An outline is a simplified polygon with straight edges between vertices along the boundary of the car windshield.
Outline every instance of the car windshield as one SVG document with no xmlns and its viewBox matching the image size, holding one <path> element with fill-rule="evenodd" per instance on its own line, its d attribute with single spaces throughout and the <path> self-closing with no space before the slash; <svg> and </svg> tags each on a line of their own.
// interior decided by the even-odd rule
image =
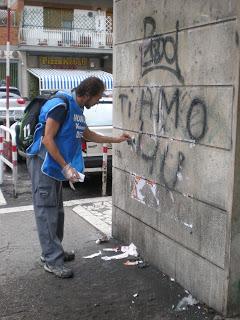
<svg viewBox="0 0 240 320">
<path fill-rule="evenodd" d="M 89 127 L 96 126 L 112 126 L 112 100 L 103 100 L 98 103 L 98 104 L 94 106 L 89 109 L 84 108 L 84 113 L 86 120 L 86 122 Z"/>
<path fill-rule="evenodd" d="M 20 96 L 20 91 L 16 88 L 11 88 L 10 86 L 9 91 L 9 93 L 13 93 L 12 94 Z M 0 87 L 0 93 L 2 93 L 6 94 L 6 87 Z M 3 96 L 2 94 L 1 96 Z"/>
</svg>

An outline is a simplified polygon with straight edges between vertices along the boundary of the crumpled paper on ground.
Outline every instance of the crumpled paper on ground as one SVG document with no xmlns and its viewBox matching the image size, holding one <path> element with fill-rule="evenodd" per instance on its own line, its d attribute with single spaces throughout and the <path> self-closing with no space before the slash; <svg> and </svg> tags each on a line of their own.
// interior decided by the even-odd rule
<svg viewBox="0 0 240 320">
<path fill-rule="evenodd" d="M 187 297 L 183 297 L 179 302 L 175 310 L 177 311 L 181 311 L 186 310 L 186 309 L 188 305 L 192 306 L 198 304 L 198 302 L 195 298 L 194 299 L 190 293 Z"/>
<path fill-rule="evenodd" d="M 107 261 L 115 259 L 117 259 L 115 260 L 127 258 L 129 256 L 133 256 L 137 257 L 138 255 L 136 246 L 132 243 L 128 246 L 121 246 L 121 252 L 123 252 L 124 253 L 112 256 L 105 256 L 101 257 L 101 259 Z"/>
</svg>

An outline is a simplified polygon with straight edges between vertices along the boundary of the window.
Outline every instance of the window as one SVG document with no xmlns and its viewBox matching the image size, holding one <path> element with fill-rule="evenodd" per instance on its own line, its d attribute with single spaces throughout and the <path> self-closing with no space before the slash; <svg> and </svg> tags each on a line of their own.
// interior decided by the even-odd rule
<svg viewBox="0 0 240 320">
<path fill-rule="evenodd" d="M 18 64 L 16 63 L 10 63 L 10 85 L 16 87 L 18 87 Z M 5 79 L 6 77 L 6 66 L 5 62 L 0 62 L 0 80 Z"/>
<path fill-rule="evenodd" d="M 65 27 L 67 22 L 68 27 L 72 24 L 73 20 L 73 10 L 71 9 L 64 9 L 48 8 L 44 8 L 43 15 L 43 23 L 45 28 L 56 29 L 60 29 Z"/>
</svg>

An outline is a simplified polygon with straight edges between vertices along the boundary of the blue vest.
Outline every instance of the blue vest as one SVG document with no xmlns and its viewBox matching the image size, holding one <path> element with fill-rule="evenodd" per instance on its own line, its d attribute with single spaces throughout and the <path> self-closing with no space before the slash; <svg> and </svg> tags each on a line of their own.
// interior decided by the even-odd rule
<svg viewBox="0 0 240 320">
<path fill-rule="evenodd" d="M 65 95 L 69 101 L 69 106 L 66 118 L 64 122 L 60 127 L 58 132 L 55 138 L 55 142 L 59 150 L 65 161 L 77 170 L 77 171 L 82 173 L 84 170 L 84 162 L 82 154 L 81 139 L 86 126 L 85 118 L 83 114 L 83 110 L 76 102 L 73 97 L 65 92 L 59 92 L 56 94 Z M 39 121 L 34 134 L 33 142 L 26 151 L 28 156 L 32 156 L 38 154 L 42 145 L 42 141 L 44 126 L 46 122 L 49 112 L 60 105 L 63 105 L 63 100 L 57 97 L 49 100 L 42 107 L 39 117 Z M 47 175 L 57 180 L 62 181 L 66 180 L 66 179 L 61 172 L 62 170 L 61 166 L 54 160 L 47 151 L 46 153 L 42 167 L 42 172 Z"/>
</svg>

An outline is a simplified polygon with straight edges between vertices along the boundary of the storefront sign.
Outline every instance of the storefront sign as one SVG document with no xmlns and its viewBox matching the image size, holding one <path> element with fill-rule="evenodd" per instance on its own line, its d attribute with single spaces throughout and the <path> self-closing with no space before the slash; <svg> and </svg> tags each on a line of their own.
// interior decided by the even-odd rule
<svg viewBox="0 0 240 320">
<path fill-rule="evenodd" d="M 63 57 L 47 56 L 41 56 L 39 57 L 40 67 L 43 66 L 45 66 L 46 68 L 47 65 L 53 67 L 51 68 L 68 69 L 77 69 L 82 66 L 88 66 L 88 58 L 67 57 Z"/>
</svg>

